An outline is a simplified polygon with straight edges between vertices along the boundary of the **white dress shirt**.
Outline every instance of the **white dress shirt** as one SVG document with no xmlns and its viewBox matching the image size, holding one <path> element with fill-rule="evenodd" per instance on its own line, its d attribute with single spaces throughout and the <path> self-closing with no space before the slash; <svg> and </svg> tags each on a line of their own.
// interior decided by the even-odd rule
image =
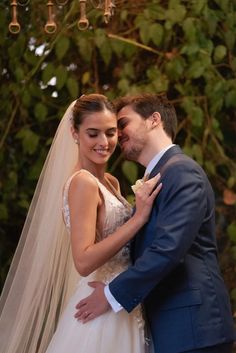
<svg viewBox="0 0 236 353">
<path fill-rule="evenodd" d="M 117 301 L 111 293 L 109 288 L 109 284 L 104 287 L 104 293 L 108 302 L 112 308 L 114 312 L 118 312 L 124 308 L 117 302 Z M 174 146 L 174 144 L 172 144 L 162 150 L 153 157 L 153 158 L 148 164 L 145 171 L 144 175 L 150 174 L 153 169 L 159 161 L 166 151 L 170 148 Z"/>
</svg>

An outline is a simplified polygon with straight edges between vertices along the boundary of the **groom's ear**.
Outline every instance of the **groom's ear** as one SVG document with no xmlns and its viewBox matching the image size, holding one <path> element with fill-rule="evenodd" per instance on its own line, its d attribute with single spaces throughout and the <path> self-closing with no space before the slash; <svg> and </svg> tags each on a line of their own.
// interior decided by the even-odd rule
<svg viewBox="0 0 236 353">
<path fill-rule="evenodd" d="M 158 126 L 158 125 L 162 123 L 161 116 L 159 112 L 154 112 L 150 117 L 151 128 L 153 129 Z"/>
</svg>

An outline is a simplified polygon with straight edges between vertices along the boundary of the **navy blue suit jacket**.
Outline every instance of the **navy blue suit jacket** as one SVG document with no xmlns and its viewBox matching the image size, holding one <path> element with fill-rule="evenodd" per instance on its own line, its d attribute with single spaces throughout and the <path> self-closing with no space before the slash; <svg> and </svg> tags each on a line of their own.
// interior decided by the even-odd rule
<svg viewBox="0 0 236 353">
<path fill-rule="evenodd" d="M 140 303 L 144 304 L 154 343 L 155 353 L 176 353 L 199 348 L 233 341 L 235 337 L 234 327 L 228 294 L 221 276 L 217 260 L 217 251 L 215 233 L 215 204 L 213 191 L 205 173 L 199 165 L 190 158 L 184 155 L 178 146 L 173 146 L 165 153 L 152 172 L 150 177 L 161 171 L 163 187 L 155 201 L 149 221 L 137 235 L 132 245 L 133 265 L 126 271 L 122 273 L 110 283 L 109 288 L 116 299 L 129 313 Z"/>
</svg>

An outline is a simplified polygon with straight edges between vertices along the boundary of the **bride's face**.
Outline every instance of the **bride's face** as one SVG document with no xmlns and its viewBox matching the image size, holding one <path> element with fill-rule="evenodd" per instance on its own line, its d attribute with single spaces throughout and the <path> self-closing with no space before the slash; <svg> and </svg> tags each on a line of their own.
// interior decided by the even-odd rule
<svg viewBox="0 0 236 353">
<path fill-rule="evenodd" d="M 96 164 L 105 164 L 115 149 L 117 144 L 117 122 L 116 115 L 108 110 L 103 110 L 105 111 L 99 112 L 90 113 L 82 120 L 84 121 L 80 124 L 78 132 L 74 132 L 74 137 L 78 140 L 80 160 L 84 161 L 88 160 Z"/>
</svg>

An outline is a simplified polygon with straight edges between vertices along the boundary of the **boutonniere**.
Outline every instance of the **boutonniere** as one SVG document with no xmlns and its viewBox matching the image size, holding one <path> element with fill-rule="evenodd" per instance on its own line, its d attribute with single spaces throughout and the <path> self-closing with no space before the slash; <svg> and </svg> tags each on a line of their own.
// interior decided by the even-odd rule
<svg viewBox="0 0 236 353">
<path fill-rule="evenodd" d="M 140 187 L 144 184 L 144 179 L 138 179 L 135 183 L 135 184 L 131 186 L 132 191 L 133 189 L 134 195 Z"/>
</svg>

